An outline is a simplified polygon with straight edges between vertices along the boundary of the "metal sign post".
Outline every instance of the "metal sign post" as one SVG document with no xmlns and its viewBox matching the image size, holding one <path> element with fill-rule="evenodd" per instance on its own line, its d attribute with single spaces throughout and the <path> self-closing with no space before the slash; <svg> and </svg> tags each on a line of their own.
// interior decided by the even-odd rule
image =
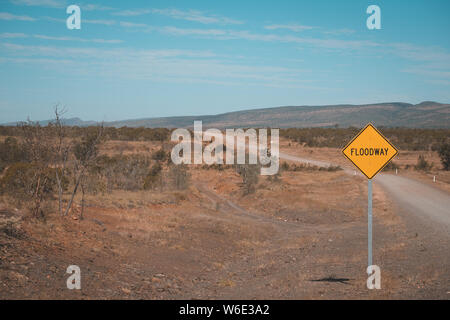
<svg viewBox="0 0 450 320">
<path fill-rule="evenodd" d="M 373 265 L 372 261 L 372 179 L 368 179 L 368 266 L 369 266 Z"/>
</svg>

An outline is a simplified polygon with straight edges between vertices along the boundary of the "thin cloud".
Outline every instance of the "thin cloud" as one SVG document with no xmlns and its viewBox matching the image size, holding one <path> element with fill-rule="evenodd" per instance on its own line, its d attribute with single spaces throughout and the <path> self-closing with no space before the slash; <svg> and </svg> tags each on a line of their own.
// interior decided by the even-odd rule
<svg viewBox="0 0 450 320">
<path fill-rule="evenodd" d="M 73 37 L 60 37 L 50 36 L 37 34 L 33 36 L 35 37 L 34 38 L 46 40 L 63 41 L 68 41 L 89 42 L 97 43 L 112 44 L 116 44 L 124 42 L 122 40 L 118 40 L 112 39 L 113 40 L 107 39 L 88 39 Z"/>
<path fill-rule="evenodd" d="M 108 25 L 108 26 L 116 24 L 116 21 L 114 20 L 100 20 L 82 19 L 82 24 L 84 23 L 91 24 L 95 24 Z M 49 21 L 59 22 L 62 23 L 66 23 L 66 19 L 50 17 L 46 16 L 42 18 Z"/>
<path fill-rule="evenodd" d="M 155 14 L 166 16 L 174 19 L 190 21 L 196 22 L 204 24 L 219 24 L 223 25 L 236 24 L 241 24 L 244 22 L 226 17 L 215 15 L 209 15 L 197 10 L 190 10 L 184 11 L 176 9 L 132 9 L 130 10 L 125 10 L 112 13 L 112 15 L 119 16 L 135 16 L 142 15 L 150 13 Z"/>
<path fill-rule="evenodd" d="M 80 7 L 82 10 L 91 11 L 105 11 L 114 10 L 114 8 L 112 7 L 99 5 L 97 4 L 83 4 L 85 5 L 80 5 Z"/>
<path fill-rule="evenodd" d="M 16 5 L 35 6 L 47 7 L 56 8 L 61 8 L 69 6 L 69 2 L 65 0 L 11 0 L 10 2 Z M 97 4 L 78 4 L 82 10 L 91 11 L 103 11 L 114 10 L 114 8 Z"/>
<path fill-rule="evenodd" d="M 395 43 L 390 45 L 390 51 L 400 56 L 411 60 L 424 61 L 436 62 L 438 61 L 442 63 L 448 64 L 450 60 L 450 53 L 444 51 L 438 47 L 424 47 L 413 45 L 406 43 Z"/>
<path fill-rule="evenodd" d="M 369 47 L 378 47 L 382 44 L 373 41 L 365 40 L 351 40 L 329 39 L 311 38 L 288 35 L 268 34 L 254 33 L 247 31 L 226 30 L 220 29 L 190 29 L 174 27 L 162 27 L 157 30 L 162 32 L 180 36 L 184 36 L 189 35 L 198 36 L 220 40 L 238 40 L 259 41 L 270 42 L 293 43 L 303 44 L 334 49 L 359 49 Z"/>
<path fill-rule="evenodd" d="M 51 0 L 11 0 L 11 4 L 12 3 L 16 5 L 35 6 L 40 6 L 57 8 L 61 8 L 65 6 L 66 5 L 66 1 Z"/>
<path fill-rule="evenodd" d="M 322 32 L 325 34 L 334 35 L 349 35 L 355 33 L 355 30 L 351 29 L 343 28 L 342 29 L 330 30 Z"/>
<path fill-rule="evenodd" d="M 59 59 L 74 60 L 73 64 L 67 65 L 71 74 L 83 76 L 94 75 L 99 77 L 128 79 L 160 82 L 179 83 L 211 83 L 227 85 L 240 85 L 272 87 L 322 89 L 311 84 L 316 80 L 306 79 L 307 74 L 311 71 L 284 67 L 261 65 L 244 65 L 220 60 L 218 56 L 209 51 L 175 50 L 139 50 L 123 48 L 106 49 L 89 47 L 85 48 L 19 45 L 8 43 L 0 43 L 0 49 L 10 54 L 4 59 L 15 59 L 3 62 L 24 62 L 32 64 L 35 58 L 35 64 L 44 67 L 52 67 L 57 72 L 61 70 L 58 64 Z"/>
<path fill-rule="evenodd" d="M 9 39 L 16 38 L 24 38 L 29 37 L 26 34 L 22 33 L 2 33 L 1 35 L 0 33 L 0 38 L 11 38 Z"/>
<path fill-rule="evenodd" d="M 10 13 L 4 12 L 0 12 L 0 20 L 8 20 L 27 21 L 35 21 L 36 19 L 29 16 L 21 15 L 15 15 Z"/>
<path fill-rule="evenodd" d="M 204 24 L 221 24 L 225 25 L 230 24 L 243 24 L 243 22 L 238 20 L 233 19 L 226 17 L 215 15 L 208 15 L 200 11 L 196 10 L 190 10 L 184 11 L 176 9 L 153 9 L 150 11 L 154 14 L 157 14 L 167 16 L 176 19 L 197 22 Z"/>
<path fill-rule="evenodd" d="M 428 68 L 425 66 L 421 67 L 417 67 L 400 70 L 403 72 L 420 75 L 423 76 L 430 76 L 440 78 L 445 78 L 450 79 L 450 71 L 448 70 L 445 71 L 436 69 L 432 69 Z"/>
<path fill-rule="evenodd" d="M 59 22 L 63 22 L 66 23 L 66 19 L 58 18 L 51 17 L 47 16 L 41 18 L 49 21 Z"/>
<path fill-rule="evenodd" d="M 84 19 L 83 18 L 82 23 L 95 24 L 108 25 L 114 25 L 116 22 L 113 20 L 96 20 Z"/>
<path fill-rule="evenodd" d="M 34 64 L 38 64 L 42 65 L 44 64 L 53 65 L 56 67 L 62 63 L 67 64 L 72 64 L 75 62 L 74 60 L 62 59 L 37 58 L 0 58 L 0 62 L 5 62 L 18 63 L 22 64 L 25 63 Z"/>
<path fill-rule="evenodd" d="M 140 23 L 136 23 L 124 21 L 120 21 L 120 26 L 130 28 L 150 28 L 151 26 L 147 24 Z"/>
<path fill-rule="evenodd" d="M 218 29 L 192 29 L 180 28 L 169 26 L 165 26 L 167 27 L 158 28 L 158 30 L 164 33 L 166 33 L 174 35 L 195 35 L 199 36 L 218 37 L 225 37 L 229 34 L 227 31 Z"/>
<path fill-rule="evenodd" d="M 426 78 L 424 80 L 429 82 L 432 81 L 444 83 L 450 80 L 450 53 L 438 47 L 424 47 L 403 43 L 394 43 L 389 46 L 387 50 L 389 53 L 394 54 L 402 58 L 414 61 L 415 65 L 402 69 L 401 72 L 413 74 Z"/>
<path fill-rule="evenodd" d="M 294 24 L 290 24 L 284 25 L 276 24 L 274 25 L 268 25 L 264 27 L 265 29 L 270 30 L 285 29 L 296 32 L 300 32 L 302 31 L 314 29 L 316 27 L 303 25 Z"/>
<path fill-rule="evenodd" d="M 147 14 L 151 12 L 151 10 L 149 9 L 135 9 L 131 10 L 125 10 L 112 13 L 112 15 L 119 16 L 137 16 Z"/>
<path fill-rule="evenodd" d="M 122 27 L 135 28 L 140 28 L 146 31 L 154 31 L 177 36 L 191 36 L 208 39 L 219 40 L 240 40 L 269 42 L 292 43 L 305 45 L 322 48 L 342 50 L 363 50 L 368 48 L 377 49 L 381 53 L 389 53 L 409 60 L 413 60 L 429 62 L 438 62 L 441 68 L 442 63 L 450 61 L 450 54 L 439 48 L 427 48 L 404 43 L 383 43 L 370 40 L 356 40 L 327 38 L 309 37 L 302 37 L 294 35 L 288 35 L 264 33 L 253 33 L 247 30 L 211 29 L 189 28 L 183 28 L 171 26 L 165 26 L 159 27 L 146 24 L 121 21 L 120 24 Z M 340 29 L 325 32 L 329 34 L 349 34 L 354 31 L 350 29 Z"/>
<path fill-rule="evenodd" d="M 450 67 L 449 62 L 435 61 L 437 62 L 433 62 L 420 65 L 412 66 L 402 69 L 401 72 L 406 73 L 413 74 L 418 76 L 426 81 L 431 83 L 433 82 L 439 84 L 446 84 L 450 83 Z"/>
<path fill-rule="evenodd" d="M 446 86 L 450 86 L 450 80 L 426 80 L 426 82 L 434 84 Z"/>
</svg>

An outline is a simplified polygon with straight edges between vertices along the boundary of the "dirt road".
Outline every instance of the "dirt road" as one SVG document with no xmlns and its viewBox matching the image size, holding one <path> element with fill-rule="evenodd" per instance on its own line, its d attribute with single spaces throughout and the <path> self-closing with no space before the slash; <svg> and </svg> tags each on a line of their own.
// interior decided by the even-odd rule
<svg viewBox="0 0 450 320">
<path fill-rule="evenodd" d="M 375 182 L 383 186 L 384 189 L 389 192 L 390 196 L 398 202 L 405 211 L 416 216 L 421 219 L 434 221 L 442 227 L 445 227 L 448 233 L 450 230 L 450 196 L 442 191 L 438 190 L 420 182 L 404 177 L 387 174 L 381 174 L 375 178 Z"/>
<path fill-rule="evenodd" d="M 374 178 L 374 183 L 379 184 L 387 191 L 389 195 L 404 211 L 414 215 L 420 219 L 434 222 L 435 226 L 439 228 L 444 228 L 448 234 L 450 230 L 450 196 L 442 191 L 438 190 L 420 182 L 404 177 L 381 173 Z M 280 152 L 280 158 L 285 160 L 301 162 L 323 167 L 334 165 L 333 163 L 303 158 L 287 154 Z M 355 171 L 344 167 L 344 171 L 349 174 L 354 174 Z"/>
</svg>

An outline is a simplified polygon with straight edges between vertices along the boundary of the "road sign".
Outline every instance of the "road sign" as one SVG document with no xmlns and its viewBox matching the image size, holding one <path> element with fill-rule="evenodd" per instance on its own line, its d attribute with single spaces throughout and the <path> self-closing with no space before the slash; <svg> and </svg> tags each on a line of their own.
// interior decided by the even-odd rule
<svg viewBox="0 0 450 320">
<path fill-rule="evenodd" d="M 347 145 L 342 151 L 345 156 L 369 179 L 372 179 L 380 170 L 384 168 L 395 155 L 397 155 L 398 151 L 370 122 L 366 127 L 359 132 Z"/>
<path fill-rule="evenodd" d="M 395 155 L 397 155 L 398 151 L 370 122 L 369 124 L 352 139 L 342 151 L 345 156 L 368 178 L 368 264 L 369 268 L 373 266 L 372 253 L 372 179 L 380 170 L 384 168 Z"/>
</svg>

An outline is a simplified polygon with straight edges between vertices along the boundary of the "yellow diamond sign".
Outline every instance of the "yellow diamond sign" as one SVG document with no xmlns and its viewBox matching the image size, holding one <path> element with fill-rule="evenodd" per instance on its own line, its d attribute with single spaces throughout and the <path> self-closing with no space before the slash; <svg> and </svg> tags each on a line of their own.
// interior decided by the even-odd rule
<svg viewBox="0 0 450 320">
<path fill-rule="evenodd" d="M 359 132 L 348 144 L 342 151 L 345 156 L 369 179 L 372 179 L 380 170 L 384 168 L 395 155 L 399 152 L 370 122 L 366 127 Z"/>
</svg>

